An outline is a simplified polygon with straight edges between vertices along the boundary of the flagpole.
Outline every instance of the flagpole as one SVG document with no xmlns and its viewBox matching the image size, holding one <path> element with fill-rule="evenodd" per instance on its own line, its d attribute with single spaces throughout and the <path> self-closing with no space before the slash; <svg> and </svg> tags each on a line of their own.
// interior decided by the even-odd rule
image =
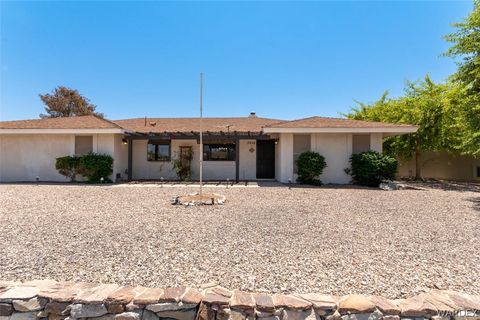
<svg viewBox="0 0 480 320">
<path fill-rule="evenodd" d="M 203 125 L 202 121 L 203 119 L 203 109 L 202 105 L 203 101 L 203 82 L 204 74 L 200 72 L 200 139 L 199 166 L 199 170 L 200 190 L 200 196 L 202 196 L 203 173 Z"/>
</svg>

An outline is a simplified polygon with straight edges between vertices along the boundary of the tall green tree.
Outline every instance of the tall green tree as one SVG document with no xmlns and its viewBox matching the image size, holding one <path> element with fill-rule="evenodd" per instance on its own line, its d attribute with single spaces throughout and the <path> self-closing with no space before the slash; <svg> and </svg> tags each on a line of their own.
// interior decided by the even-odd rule
<svg viewBox="0 0 480 320">
<path fill-rule="evenodd" d="M 63 86 L 59 86 L 52 91 L 52 93 L 40 94 L 40 98 L 45 105 L 46 114 L 40 114 L 40 118 L 46 118 L 67 117 L 87 115 L 94 115 L 103 117 L 103 114 L 96 112 L 96 106 L 93 104 L 76 90 Z"/>
<path fill-rule="evenodd" d="M 456 127 L 456 108 L 458 88 L 453 88 L 448 84 L 436 84 L 427 76 L 423 81 L 407 83 L 404 95 L 395 99 L 388 98 L 387 92 L 377 101 L 370 105 L 358 102 L 358 107 L 353 109 L 347 116 L 352 119 L 396 123 L 414 124 L 419 126 L 418 132 L 406 135 L 388 137 L 384 143 L 385 152 L 403 159 L 416 158 L 416 177 L 421 178 L 422 163 L 420 161 L 421 154 L 425 151 L 445 151 L 457 154 L 461 128 Z"/>
<path fill-rule="evenodd" d="M 460 58 L 458 71 L 453 76 L 454 79 L 463 82 L 473 93 L 480 94 L 480 0 L 474 0 L 474 7 L 470 15 L 461 22 L 453 24 L 456 30 L 454 33 L 445 36 L 445 39 L 453 44 L 445 54 L 445 55 L 456 58 Z"/>
<path fill-rule="evenodd" d="M 462 102 L 459 106 L 461 112 L 459 120 L 463 122 L 464 126 L 463 138 L 461 150 L 465 153 L 480 157 L 480 0 L 474 0 L 474 8 L 470 15 L 461 22 L 452 25 L 456 28 L 455 32 L 446 36 L 446 40 L 452 43 L 452 47 L 446 52 L 447 56 L 459 58 L 457 72 L 451 76 L 451 81 L 461 83 L 465 88 L 464 94 L 462 98 Z"/>
<path fill-rule="evenodd" d="M 408 83 L 403 95 L 394 99 L 388 98 L 387 92 L 377 101 L 372 104 L 366 104 L 358 102 L 358 107 L 353 109 L 347 116 L 353 119 L 398 123 L 416 124 L 420 127 L 416 133 L 406 135 L 391 137 L 385 140 L 384 147 L 386 152 L 404 159 L 415 157 L 416 161 L 416 177 L 421 178 L 421 166 L 420 157 L 423 151 L 443 151 L 453 154 L 470 155 L 480 157 L 480 0 L 474 0 L 474 8 L 470 15 L 463 21 L 453 25 L 457 30 L 453 33 L 446 36 L 446 40 L 452 43 L 452 47 L 444 54 L 451 57 L 460 58 L 457 72 L 444 82 L 435 84 L 428 76 L 422 81 Z"/>
</svg>

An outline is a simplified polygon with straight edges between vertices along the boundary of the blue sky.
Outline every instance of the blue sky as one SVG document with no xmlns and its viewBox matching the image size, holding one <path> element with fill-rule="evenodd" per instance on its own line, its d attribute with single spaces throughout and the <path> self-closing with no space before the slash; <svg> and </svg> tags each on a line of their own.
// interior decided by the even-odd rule
<svg viewBox="0 0 480 320">
<path fill-rule="evenodd" d="M 44 110 L 38 94 L 49 92 L 60 84 L 77 89 L 94 103 L 109 119 L 150 116 L 165 117 L 197 116 L 198 112 L 199 88 L 199 72 L 205 72 L 204 109 L 206 116 L 243 116 L 254 110 L 260 116 L 284 119 L 291 119 L 314 115 L 337 116 L 355 105 L 354 100 L 369 102 L 376 100 L 386 89 L 394 96 L 401 94 L 406 80 L 416 80 L 428 73 L 435 80 L 443 80 L 457 68 L 452 60 L 440 56 L 448 47 L 442 36 L 452 31 L 450 24 L 464 18 L 472 8 L 471 1 L 438 2 L 141 2 L 7 2 L 1 1 L 1 75 L 0 120 L 35 118 Z"/>
</svg>

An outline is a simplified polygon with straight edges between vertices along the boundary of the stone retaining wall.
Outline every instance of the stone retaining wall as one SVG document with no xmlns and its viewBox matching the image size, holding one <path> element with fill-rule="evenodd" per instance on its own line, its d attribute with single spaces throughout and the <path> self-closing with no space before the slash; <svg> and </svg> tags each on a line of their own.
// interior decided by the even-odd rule
<svg viewBox="0 0 480 320">
<path fill-rule="evenodd" d="M 406 299 L 389 300 L 383 297 L 358 295 L 336 296 L 317 294 L 284 295 L 233 291 L 217 286 L 206 286 L 200 289 L 186 287 L 166 288 L 126 287 L 113 284 L 101 284 L 58 282 L 50 280 L 23 282 L 0 281 L 0 320 L 73 320 L 78 319 L 119 320 L 251 320 L 255 319 L 268 320 L 393 320 L 407 319 L 422 320 L 427 319 L 440 320 L 447 319 L 470 320 L 480 320 L 480 297 L 453 291 L 434 290 Z"/>
</svg>

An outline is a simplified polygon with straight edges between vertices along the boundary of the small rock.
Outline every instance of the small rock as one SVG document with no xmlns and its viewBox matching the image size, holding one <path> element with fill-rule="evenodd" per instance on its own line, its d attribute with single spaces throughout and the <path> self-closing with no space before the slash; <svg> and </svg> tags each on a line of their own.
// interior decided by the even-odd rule
<svg viewBox="0 0 480 320">
<path fill-rule="evenodd" d="M 195 320 L 196 316 L 196 309 L 189 309 L 191 310 L 181 311 L 165 311 L 156 313 L 156 315 L 160 318 L 167 318 L 181 320 Z"/>
<path fill-rule="evenodd" d="M 108 314 L 104 315 L 100 317 L 96 317 L 95 320 L 114 320 L 115 315 L 113 314 Z"/>
<path fill-rule="evenodd" d="M 317 318 L 313 309 L 305 310 L 296 310 L 284 309 L 283 312 L 282 320 L 314 320 Z"/>
<path fill-rule="evenodd" d="M 350 314 L 351 313 L 341 316 L 342 320 L 380 320 L 382 319 L 382 315 L 381 314 L 379 315 L 375 313 L 358 313 Z"/>
<path fill-rule="evenodd" d="M 334 313 L 326 317 L 326 320 L 339 320 L 341 319 L 341 315 L 337 309 Z"/>
<path fill-rule="evenodd" d="M 59 315 L 65 315 L 65 316 L 69 315 L 70 308 L 69 310 L 68 306 L 71 304 L 67 302 L 50 302 L 45 305 L 45 311 L 48 311 L 46 312 L 51 313 Z M 68 308 L 68 312 L 67 313 L 63 313 L 67 310 Z"/>
<path fill-rule="evenodd" d="M 220 308 L 222 307 L 218 308 L 216 315 L 216 320 L 228 320 L 230 316 L 230 312 L 231 313 L 229 308 Z"/>
<path fill-rule="evenodd" d="M 35 320 L 37 319 L 36 312 L 15 312 L 8 318 L 11 320 Z"/>
<path fill-rule="evenodd" d="M 247 309 L 251 309 L 255 308 L 256 304 L 252 294 L 245 292 L 234 290 L 232 296 L 230 300 L 230 307 L 232 308 Z"/>
<path fill-rule="evenodd" d="M 125 309 L 124 305 L 120 304 L 107 304 L 106 306 L 108 313 L 118 314 L 124 312 L 125 310 Z"/>
<path fill-rule="evenodd" d="M 142 320 L 158 320 L 159 318 L 155 313 L 149 310 L 144 310 L 142 317 Z"/>
<path fill-rule="evenodd" d="M 349 312 L 354 313 L 369 313 L 373 312 L 376 308 L 375 304 L 374 304 L 365 296 L 356 294 L 352 294 L 347 296 L 339 302 L 338 310 L 341 314 L 345 314 Z"/>
<path fill-rule="evenodd" d="M 116 320 L 139 320 L 141 319 L 141 315 L 139 313 L 135 312 L 122 312 L 124 313 L 116 314 L 114 318 Z"/>
<path fill-rule="evenodd" d="M 38 319 L 39 318 L 48 318 L 49 313 L 44 310 L 40 310 L 42 311 L 38 311 L 36 315 Z"/>
<path fill-rule="evenodd" d="M 381 320 L 383 316 L 383 313 L 381 311 L 377 310 L 375 310 L 375 311 L 371 313 L 368 319 L 369 320 Z"/>
<path fill-rule="evenodd" d="M 231 310 L 230 314 L 228 319 L 231 320 L 246 320 L 247 318 L 247 316 L 243 313 L 239 311 L 235 310 Z"/>
<path fill-rule="evenodd" d="M 318 312 L 320 310 L 328 312 L 332 312 L 336 309 L 337 305 L 337 304 L 333 296 L 320 294 L 311 293 L 309 294 L 300 294 L 299 296 L 304 299 L 312 303 L 313 304 L 313 308 L 317 310 L 317 314 Z M 325 313 L 321 314 L 324 315 Z"/>
<path fill-rule="evenodd" d="M 202 301 L 203 297 L 203 295 L 197 289 L 193 288 L 188 288 L 184 294 L 181 298 L 181 301 L 186 304 L 193 304 L 197 305 Z"/>
<path fill-rule="evenodd" d="M 262 318 L 260 319 L 264 320 L 280 320 L 280 317 L 276 316 L 271 316 Z"/>
<path fill-rule="evenodd" d="M 208 308 L 204 303 L 201 303 L 199 309 L 197 319 L 200 320 L 216 320 L 216 316 L 214 310 L 213 312 L 212 308 Z"/>
<path fill-rule="evenodd" d="M 16 287 L 9 289 L 1 294 L 0 295 L 0 302 L 9 302 L 13 300 L 26 300 L 30 299 L 34 297 L 38 294 L 40 290 L 38 288 L 34 287 Z"/>
<path fill-rule="evenodd" d="M 277 318 L 279 317 L 275 315 L 271 312 L 265 312 L 256 310 L 255 313 L 256 318 L 262 318 L 277 317 Z"/>
<path fill-rule="evenodd" d="M 48 317 L 48 320 L 63 320 L 67 317 L 58 314 L 50 313 Z"/>
<path fill-rule="evenodd" d="M 43 309 L 47 302 L 47 300 L 43 298 L 40 298 L 36 297 L 29 300 L 13 300 L 12 302 L 13 306 L 16 311 L 24 312 L 37 311 Z"/>
<path fill-rule="evenodd" d="M 390 181 L 388 182 L 384 182 L 380 183 L 379 188 L 386 191 L 399 190 L 403 190 L 407 189 L 407 186 L 404 184 L 398 182 Z"/>
<path fill-rule="evenodd" d="M 0 316 L 2 316 L 9 317 L 13 312 L 13 308 L 11 304 L 5 303 L 0 303 Z"/>
<path fill-rule="evenodd" d="M 191 309 L 196 308 L 197 304 L 183 304 L 182 302 L 178 303 L 172 302 L 174 303 L 172 303 L 166 302 L 168 303 L 164 303 L 150 304 L 146 306 L 146 309 L 156 313 L 164 311 L 175 311 L 180 310 Z"/>
<path fill-rule="evenodd" d="M 273 296 L 273 302 L 276 308 L 280 308 L 297 309 L 304 310 L 309 308 L 312 307 L 312 303 L 309 302 L 303 299 L 290 295 L 276 294 L 274 295 Z"/>
<path fill-rule="evenodd" d="M 252 294 L 256 304 L 256 309 L 260 311 L 271 312 L 275 311 L 275 306 L 273 302 L 273 300 L 271 296 L 267 294 L 258 293 L 254 293 Z"/>
<path fill-rule="evenodd" d="M 400 316 L 396 315 L 384 315 L 382 318 L 382 320 L 400 320 Z"/>
<path fill-rule="evenodd" d="M 131 311 L 140 310 L 144 308 L 144 306 L 142 305 L 136 304 L 132 302 L 130 303 L 128 303 L 125 307 L 126 311 Z"/>
<path fill-rule="evenodd" d="M 107 310 L 105 306 L 103 304 L 99 305 L 91 305 L 77 304 L 73 304 L 72 306 L 71 304 L 71 309 L 70 313 L 72 318 L 82 318 L 99 317 L 104 315 L 107 314 Z"/>
</svg>

